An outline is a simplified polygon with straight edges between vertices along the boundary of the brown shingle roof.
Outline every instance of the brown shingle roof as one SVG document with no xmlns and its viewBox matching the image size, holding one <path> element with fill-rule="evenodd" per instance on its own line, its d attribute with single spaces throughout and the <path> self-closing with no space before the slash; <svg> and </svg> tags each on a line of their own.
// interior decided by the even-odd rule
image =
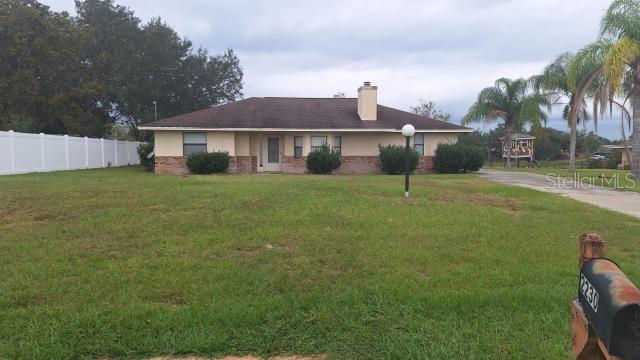
<svg viewBox="0 0 640 360">
<path fill-rule="evenodd" d="M 394 129 L 399 130 L 404 125 L 409 123 L 419 130 L 462 131 L 471 129 L 392 108 L 378 105 L 378 121 L 362 121 L 357 114 L 357 98 L 307 98 L 253 97 L 207 109 L 143 124 L 140 128 L 153 127 L 174 127 L 197 128 L 255 128 L 290 129 Z"/>
</svg>

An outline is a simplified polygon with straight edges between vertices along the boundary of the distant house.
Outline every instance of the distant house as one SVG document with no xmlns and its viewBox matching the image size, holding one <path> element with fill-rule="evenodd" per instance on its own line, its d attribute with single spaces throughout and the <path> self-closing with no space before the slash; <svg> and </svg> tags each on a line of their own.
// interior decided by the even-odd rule
<svg viewBox="0 0 640 360">
<path fill-rule="evenodd" d="M 460 134 L 474 131 L 468 128 L 377 104 L 377 87 L 367 82 L 358 88 L 358 98 L 302 98 L 254 97 L 195 112 L 164 119 L 146 124 L 138 129 L 152 131 L 155 135 L 155 172 L 181 174 L 188 173 L 185 156 L 198 151 L 227 151 L 232 159 L 228 171 L 234 173 L 277 172 L 288 173 L 306 173 L 306 156 L 312 150 L 324 144 L 332 146 L 341 154 L 342 166 L 335 172 L 344 174 L 379 173 L 378 144 L 405 144 L 401 129 L 404 124 L 413 124 L 417 134 L 410 140 L 421 156 L 417 172 L 429 172 L 432 168 L 432 160 L 436 146 L 440 143 L 456 143 Z"/>
<path fill-rule="evenodd" d="M 621 154 L 621 162 L 617 167 L 624 169 L 630 167 L 631 162 L 629 156 L 630 153 L 631 155 L 632 147 L 630 146 L 627 147 L 628 151 L 625 151 L 625 145 L 601 145 L 596 153 L 605 155 L 610 156 L 615 153 L 620 152 Z"/>
</svg>

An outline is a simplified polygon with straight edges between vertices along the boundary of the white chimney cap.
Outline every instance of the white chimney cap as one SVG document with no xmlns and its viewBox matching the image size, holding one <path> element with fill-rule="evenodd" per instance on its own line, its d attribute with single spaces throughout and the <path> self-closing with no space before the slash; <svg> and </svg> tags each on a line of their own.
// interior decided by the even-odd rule
<svg viewBox="0 0 640 360">
<path fill-rule="evenodd" d="M 403 136 L 408 137 L 410 137 L 414 135 L 415 133 L 415 128 L 414 126 L 410 124 L 407 124 L 402 127 L 402 132 Z"/>
</svg>

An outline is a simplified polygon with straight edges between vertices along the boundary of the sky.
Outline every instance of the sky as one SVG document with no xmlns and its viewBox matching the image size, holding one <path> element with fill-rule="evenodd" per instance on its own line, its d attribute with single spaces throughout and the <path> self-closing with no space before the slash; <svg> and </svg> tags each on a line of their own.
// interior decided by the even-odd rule
<svg viewBox="0 0 640 360">
<path fill-rule="evenodd" d="M 130 7 L 143 22 L 159 16 L 184 37 L 216 54 L 230 47 L 236 51 L 244 71 L 244 97 L 259 96 L 327 97 L 341 91 L 348 97 L 355 97 L 358 86 L 367 80 L 378 86 L 378 100 L 380 104 L 407 110 L 422 98 L 437 102 L 440 108 L 453 115 L 454 122 L 458 122 L 474 101 L 479 91 L 501 77 L 528 77 L 540 72 L 555 57 L 565 51 L 576 51 L 597 38 L 600 19 L 611 0 L 341 0 L 180 0 L 115 0 L 118 4 Z M 601 120 L 598 126 L 598 134 L 614 139 L 620 139 L 620 121 L 618 116 L 613 120 Z M 40 0 L 54 10 L 74 12 L 74 0 Z M 559 108 L 552 111 L 548 125 L 563 130 L 567 128 Z M 489 129 L 481 123 L 472 127 L 480 129 Z M 593 124 L 589 124 L 586 130 L 593 130 Z"/>
</svg>

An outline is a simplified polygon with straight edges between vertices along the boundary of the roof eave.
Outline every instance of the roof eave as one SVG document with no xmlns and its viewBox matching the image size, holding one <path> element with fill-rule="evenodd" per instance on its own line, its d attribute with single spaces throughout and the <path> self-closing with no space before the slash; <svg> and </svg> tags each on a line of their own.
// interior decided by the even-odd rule
<svg viewBox="0 0 640 360">
<path fill-rule="evenodd" d="M 216 128 L 194 127 L 174 127 L 140 126 L 137 130 L 160 131 L 226 131 L 249 132 L 384 132 L 401 133 L 402 129 L 378 129 L 330 128 Z M 416 132 L 433 133 L 468 133 L 476 131 L 469 128 L 460 128 L 458 129 L 416 129 Z"/>
</svg>

